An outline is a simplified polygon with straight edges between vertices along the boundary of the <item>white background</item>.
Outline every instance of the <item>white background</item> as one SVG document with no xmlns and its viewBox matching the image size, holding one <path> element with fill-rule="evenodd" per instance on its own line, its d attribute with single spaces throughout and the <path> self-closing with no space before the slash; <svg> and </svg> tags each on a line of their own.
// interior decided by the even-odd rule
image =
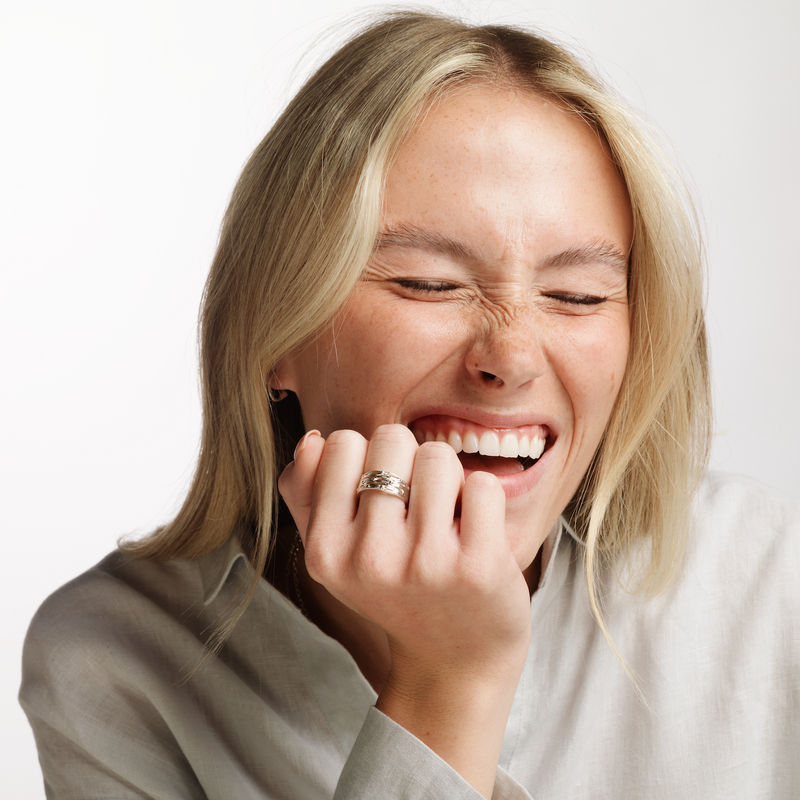
<svg viewBox="0 0 800 800">
<path fill-rule="evenodd" d="M 190 477 L 199 429 L 194 332 L 196 314 L 221 215 L 240 168 L 304 73 L 299 59 L 318 34 L 366 4 L 333 0 L 190 2 L 163 0 L 116 2 L 7 0 L 0 11 L 0 342 L 2 350 L 0 521 L 6 556 L 2 591 L 7 623 L 0 665 L 0 747 L 4 793 L 15 798 L 43 797 L 33 740 L 16 699 L 21 645 L 29 619 L 45 595 L 104 556 L 121 534 L 146 531 L 169 517 Z M 623 93 L 659 123 L 694 180 L 706 220 L 710 268 L 709 317 L 718 414 L 712 466 L 748 473 L 798 497 L 800 426 L 795 408 L 800 320 L 800 266 L 796 241 L 800 208 L 798 6 L 789 2 L 732 0 L 496 2 L 435 3 L 433 7 L 464 12 L 470 19 L 534 25 L 587 48 Z"/>
</svg>

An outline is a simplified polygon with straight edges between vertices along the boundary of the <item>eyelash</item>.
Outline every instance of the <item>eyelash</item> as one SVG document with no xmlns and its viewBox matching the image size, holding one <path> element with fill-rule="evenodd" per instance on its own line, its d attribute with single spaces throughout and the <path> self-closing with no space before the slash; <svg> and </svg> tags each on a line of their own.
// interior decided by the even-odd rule
<svg viewBox="0 0 800 800">
<path fill-rule="evenodd" d="M 424 293 L 437 293 L 451 291 L 459 288 L 457 284 L 446 281 L 430 281 L 410 279 L 398 279 L 394 282 L 403 288 Z"/>
<path fill-rule="evenodd" d="M 578 305 L 588 305 L 586 306 L 598 305 L 606 301 L 608 298 L 604 296 L 596 296 L 569 294 L 552 293 L 547 296 L 552 299 L 569 304 Z"/>
</svg>

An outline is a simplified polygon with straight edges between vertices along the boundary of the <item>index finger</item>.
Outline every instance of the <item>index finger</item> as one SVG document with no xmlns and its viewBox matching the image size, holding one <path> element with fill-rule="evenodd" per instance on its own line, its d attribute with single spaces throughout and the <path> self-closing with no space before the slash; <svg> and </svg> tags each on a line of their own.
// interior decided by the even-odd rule
<svg viewBox="0 0 800 800">
<path fill-rule="evenodd" d="M 368 441 L 360 434 L 351 430 L 338 430 L 330 434 L 327 439 L 319 461 L 314 488 L 307 536 L 313 537 L 316 522 L 330 532 L 349 528 L 355 518 L 357 507 L 356 488 L 363 473 Z"/>
</svg>

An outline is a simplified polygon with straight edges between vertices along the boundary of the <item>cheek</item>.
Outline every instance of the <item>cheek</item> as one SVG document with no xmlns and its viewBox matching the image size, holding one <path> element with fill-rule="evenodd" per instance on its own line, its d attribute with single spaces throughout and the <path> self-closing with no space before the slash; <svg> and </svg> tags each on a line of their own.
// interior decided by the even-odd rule
<svg viewBox="0 0 800 800">
<path fill-rule="evenodd" d="M 377 303 L 365 306 L 342 327 L 337 342 L 338 350 L 344 349 L 353 356 L 349 359 L 360 372 L 371 373 L 374 379 L 401 384 L 424 374 L 442 361 L 443 354 L 451 351 L 454 341 L 458 339 L 458 333 L 440 308 L 432 303 Z"/>
<path fill-rule="evenodd" d="M 377 300 L 367 296 L 336 320 L 329 330 L 317 342 L 319 371 L 312 379 L 311 391 L 317 386 L 326 392 L 325 402 L 338 426 L 345 425 L 359 430 L 370 428 L 376 421 L 385 422 L 393 419 L 396 408 L 409 391 L 440 365 L 444 353 L 450 353 L 457 332 L 433 311 L 433 304 L 414 306 Z"/>
<path fill-rule="evenodd" d="M 629 340 L 627 320 L 591 320 L 592 324 L 577 329 L 562 337 L 558 353 L 561 380 L 569 396 L 576 420 L 586 426 L 603 431 L 622 383 L 627 363 Z"/>
</svg>

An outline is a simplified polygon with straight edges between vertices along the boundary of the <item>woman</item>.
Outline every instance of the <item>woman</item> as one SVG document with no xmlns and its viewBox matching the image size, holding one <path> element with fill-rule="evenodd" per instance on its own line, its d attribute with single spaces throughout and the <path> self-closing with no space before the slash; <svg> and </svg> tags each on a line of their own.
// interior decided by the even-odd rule
<svg viewBox="0 0 800 800">
<path fill-rule="evenodd" d="M 797 622 L 783 612 L 798 602 L 790 557 L 797 542 L 796 508 L 727 479 L 708 480 L 689 515 L 707 449 L 709 412 L 698 237 L 677 180 L 628 110 L 565 51 L 534 35 L 498 27 L 472 28 L 432 14 L 388 15 L 342 48 L 305 85 L 248 162 L 230 202 L 201 315 L 205 432 L 195 480 L 176 520 L 146 540 L 129 544 L 52 597 L 37 615 L 28 638 L 22 700 L 34 727 L 49 796 L 180 797 L 304 797 L 790 796 L 800 788 L 792 737 L 797 725 Z"/>
</svg>

